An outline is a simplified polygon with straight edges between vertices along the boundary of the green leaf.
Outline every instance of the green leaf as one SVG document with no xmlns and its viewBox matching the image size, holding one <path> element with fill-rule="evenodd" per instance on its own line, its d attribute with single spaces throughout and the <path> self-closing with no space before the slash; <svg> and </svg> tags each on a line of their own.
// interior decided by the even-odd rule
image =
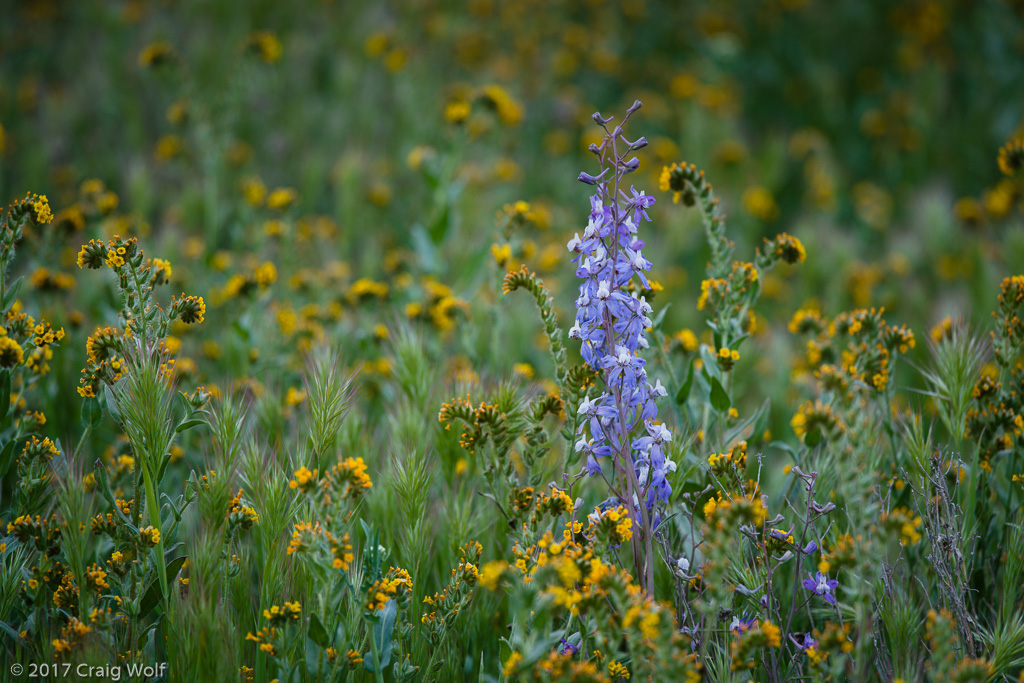
<svg viewBox="0 0 1024 683">
<path fill-rule="evenodd" d="M 11 285 L 7 291 L 2 302 L 0 302 L 0 310 L 7 311 L 17 298 L 24 281 L 24 276 L 23 276 L 16 279 Z"/>
<path fill-rule="evenodd" d="M 721 369 L 717 359 L 709 346 L 705 345 L 701 345 L 699 351 L 703 364 L 703 370 L 706 377 L 713 378 L 721 379 Z"/>
<path fill-rule="evenodd" d="M 421 224 L 415 224 L 411 229 L 412 244 L 417 257 L 417 261 L 423 269 L 429 272 L 435 272 L 438 270 L 439 258 L 437 250 L 426 230 Z"/>
<path fill-rule="evenodd" d="M 373 629 L 373 637 L 376 644 L 376 649 L 380 660 L 379 664 L 381 671 L 390 663 L 393 643 L 393 634 L 397 612 L 397 600 L 390 599 L 384 609 L 376 611 L 377 619 Z M 375 672 L 371 659 L 364 656 L 364 666 L 368 672 Z"/>
<path fill-rule="evenodd" d="M 97 398 L 91 397 L 86 397 L 83 401 L 81 411 L 81 423 L 83 428 L 90 429 L 99 424 L 102 418 L 103 411 Z"/>
<path fill-rule="evenodd" d="M 310 618 L 309 622 L 308 635 L 309 639 L 311 640 L 322 648 L 326 649 L 330 646 L 327 632 L 317 615 L 313 613 Z"/>
<path fill-rule="evenodd" d="M 179 423 L 175 430 L 175 434 L 183 432 L 194 427 L 208 423 L 205 419 L 197 419 L 193 418 L 191 419 L 186 419 Z"/>
<path fill-rule="evenodd" d="M 10 370 L 6 368 L 0 371 L 0 422 L 8 415 L 10 407 L 11 381 Z"/>
<path fill-rule="evenodd" d="M 158 464 L 157 470 L 156 481 L 159 482 L 163 479 L 166 469 L 169 464 L 171 459 L 169 453 L 165 453 L 161 458 Z"/>
<path fill-rule="evenodd" d="M 123 423 L 114 394 L 109 385 L 103 384 L 103 394 L 106 407 L 118 425 L 122 425 Z"/>
<path fill-rule="evenodd" d="M 232 325 L 236 332 L 243 341 L 247 343 L 251 341 L 252 336 L 250 331 L 238 321 L 235 321 Z"/>
<path fill-rule="evenodd" d="M 16 440 L 11 440 L 6 443 L 0 453 L 0 478 L 3 478 L 7 473 L 12 461 L 15 448 Z"/>
<path fill-rule="evenodd" d="M 756 425 L 766 414 L 770 405 L 770 399 L 766 398 L 758 410 L 752 415 L 730 429 L 726 434 L 724 441 L 725 444 L 729 444 L 738 438 L 749 439 L 756 435 Z M 748 436 L 743 436 L 745 430 L 753 426 Z"/>
<path fill-rule="evenodd" d="M 761 437 L 768 428 L 770 416 L 770 408 L 771 402 L 770 398 L 766 398 L 764 403 L 756 414 L 754 423 L 752 429 L 751 436 L 756 439 Z"/>
<path fill-rule="evenodd" d="M 447 201 L 442 201 L 438 207 L 436 215 L 429 228 L 429 235 L 432 241 L 435 245 L 439 245 L 443 242 L 451 223 L 451 208 Z"/>
<path fill-rule="evenodd" d="M 790 455 L 795 459 L 797 455 L 796 450 L 786 442 L 778 441 L 773 441 L 765 446 L 765 450 L 772 449 L 778 449 Z"/>
<path fill-rule="evenodd" d="M 711 377 L 711 383 L 710 402 L 715 409 L 720 412 L 724 412 L 728 410 L 731 405 L 731 401 L 726 391 L 717 377 Z"/>
<path fill-rule="evenodd" d="M 154 578 L 143 598 L 140 604 L 140 610 L 138 619 L 142 620 L 162 599 L 160 583 L 158 579 Z M 187 556 L 181 556 L 173 559 L 165 565 L 167 569 L 166 576 L 170 578 L 176 577 L 187 559 Z M 177 544 L 172 550 L 179 547 Z"/>
<path fill-rule="evenodd" d="M 695 372 L 693 367 L 694 359 L 691 359 L 688 367 L 687 378 L 676 395 L 675 400 L 678 405 L 682 405 L 686 403 L 693 385 Z"/>
<path fill-rule="evenodd" d="M 166 505 L 171 509 L 176 522 L 180 522 L 182 518 L 182 512 L 187 503 L 183 500 L 183 496 L 179 496 L 178 500 L 181 507 L 174 502 L 166 493 L 160 493 L 160 499 L 166 501 Z"/>
<path fill-rule="evenodd" d="M 671 301 L 664 306 L 652 322 L 651 328 L 658 331 L 665 317 L 667 312 L 671 305 Z"/>
<path fill-rule="evenodd" d="M 23 640 L 18 632 L 2 621 L 0 621 L 0 629 L 5 633 L 12 638 L 14 644 L 20 646 L 23 642 Z"/>
</svg>

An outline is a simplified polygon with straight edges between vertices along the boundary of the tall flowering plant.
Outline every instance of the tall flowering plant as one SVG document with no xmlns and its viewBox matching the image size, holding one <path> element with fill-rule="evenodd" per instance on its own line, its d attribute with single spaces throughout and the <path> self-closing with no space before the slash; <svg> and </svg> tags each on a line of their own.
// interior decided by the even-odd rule
<svg viewBox="0 0 1024 683">
<path fill-rule="evenodd" d="M 608 128 L 613 119 L 595 113 L 592 118 L 606 132 L 601 144 L 590 147 L 603 168 L 597 176 L 581 172 L 579 180 L 594 187 L 588 224 L 581 235 L 577 232 L 568 244 L 580 283 L 574 324 L 568 335 L 580 341 L 583 360 L 604 378 L 604 389 L 599 396 L 586 398 L 577 409 L 581 417 L 575 449 L 585 455 L 589 475 L 604 477 L 613 493 L 623 501 L 632 501 L 630 508 L 634 526 L 641 531 L 633 539 L 637 569 L 642 573 L 648 593 L 653 590 L 653 531 L 657 521 L 656 504 L 668 501 L 672 488 L 667 476 L 677 467 L 664 451 L 673 434 L 658 419 L 657 400 L 668 394 L 660 381 L 649 382 L 641 350 L 650 347 L 644 332 L 652 326 L 652 307 L 638 292 L 649 285 L 645 274 L 653 265 L 643 254 L 644 242 L 638 235 L 640 223 L 650 220 L 647 210 L 656 200 L 631 186 L 626 192 L 624 177 L 638 168 L 640 160 L 629 155 L 648 144 L 644 137 L 631 142 L 623 135 L 623 126 L 642 103 L 636 100 L 619 125 Z"/>
</svg>

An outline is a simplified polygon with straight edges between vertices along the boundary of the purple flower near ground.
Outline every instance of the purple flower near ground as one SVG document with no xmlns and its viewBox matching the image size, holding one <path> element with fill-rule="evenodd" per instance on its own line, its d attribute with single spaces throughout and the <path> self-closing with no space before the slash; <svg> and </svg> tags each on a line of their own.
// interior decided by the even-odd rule
<svg viewBox="0 0 1024 683">
<path fill-rule="evenodd" d="M 579 646 L 563 637 L 560 641 L 558 648 L 559 654 L 563 656 L 575 656 L 579 651 Z"/>
<path fill-rule="evenodd" d="M 834 593 L 839 584 L 838 580 L 830 579 L 820 571 L 813 575 L 808 571 L 808 579 L 803 580 L 803 584 L 804 588 L 823 598 L 832 605 L 836 604 Z"/>
<path fill-rule="evenodd" d="M 749 617 L 745 612 L 742 618 L 738 616 L 734 615 L 730 624 L 729 629 L 741 635 L 745 632 L 755 627 L 758 623 L 756 617 Z"/>
</svg>

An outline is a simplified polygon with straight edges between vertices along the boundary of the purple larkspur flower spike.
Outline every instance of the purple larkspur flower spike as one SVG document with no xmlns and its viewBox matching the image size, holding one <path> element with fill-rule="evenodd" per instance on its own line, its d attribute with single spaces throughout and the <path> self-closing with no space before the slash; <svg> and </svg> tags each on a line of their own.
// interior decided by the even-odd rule
<svg viewBox="0 0 1024 683">
<path fill-rule="evenodd" d="M 673 435 L 657 418 L 656 401 L 668 395 L 662 383 L 650 384 L 642 351 L 650 347 L 645 333 L 652 325 L 653 308 L 636 290 L 649 288 L 647 273 L 654 266 L 643 254 L 645 243 L 638 236 L 640 223 L 651 220 L 648 211 L 656 199 L 622 183 L 624 176 L 637 168 L 638 159 L 625 159 L 626 153 L 647 143 L 642 137 L 633 142 L 621 137 L 621 124 L 598 146 L 590 147 L 600 157 L 605 168 L 597 175 L 581 173 L 578 180 L 595 187 L 586 226 L 566 243 L 580 283 L 576 303 L 576 316 L 568 336 L 580 342 L 583 361 L 603 375 L 606 389 L 597 397 L 586 397 L 579 407 L 579 425 L 576 451 L 586 458 L 586 471 L 592 475 L 602 473 L 601 459 L 610 455 L 630 458 L 640 488 L 634 495 L 634 505 L 639 506 L 641 497 L 649 510 L 659 501 L 667 502 L 673 490 L 668 478 L 677 466 L 665 453 Z M 594 120 L 602 127 L 612 120 L 595 113 Z M 636 101 L 625 118 L 641 106 Z"/>
</svg>

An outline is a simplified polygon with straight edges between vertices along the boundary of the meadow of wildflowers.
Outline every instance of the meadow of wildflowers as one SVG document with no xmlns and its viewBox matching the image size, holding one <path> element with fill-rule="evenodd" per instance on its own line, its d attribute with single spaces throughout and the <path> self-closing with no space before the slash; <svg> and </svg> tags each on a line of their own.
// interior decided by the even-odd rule
<svg viewBox="0 0 1024 683">
<path fill-rule="evenodd" d="M 771 0 L 760 2 L 618 0 L 331 2 L 28 2 L 6 3 L 0 29 L 0 517 L 0 680 L 303 681 L 1024 681 L 1024 152 L 1024 5 L 1014 0 Z"/>
</svg>

